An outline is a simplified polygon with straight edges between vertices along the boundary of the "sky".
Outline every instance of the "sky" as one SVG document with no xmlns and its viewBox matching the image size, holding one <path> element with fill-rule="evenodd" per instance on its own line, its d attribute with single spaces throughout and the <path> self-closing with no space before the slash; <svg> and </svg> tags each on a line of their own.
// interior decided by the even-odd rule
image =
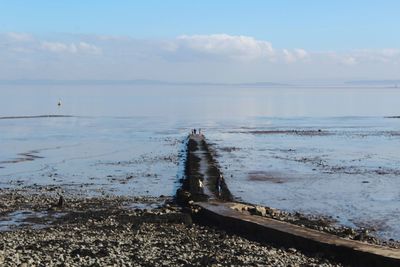
<svg viewBox="0 0 400 267">
<path fill-rule="evenodd" d="M 200 82 L 252 82 L 269 81 L 276 82 L 310 80 L 322 81 L 339 80 L 381 80 L 400 79 L 400 1 L 390 0 L 346 0 L 326 1 L 310 0 L 248 1 L 240 0 L 198 1 L 168 0 L 128 1 L 118 0 L 112 1 L 38 0 L 32 1 L 26 0 L 0 1 L 0 80 L 23 79 L 60 79 L 65 80 L 88 79 L 143 79 Z"/>
</svg>

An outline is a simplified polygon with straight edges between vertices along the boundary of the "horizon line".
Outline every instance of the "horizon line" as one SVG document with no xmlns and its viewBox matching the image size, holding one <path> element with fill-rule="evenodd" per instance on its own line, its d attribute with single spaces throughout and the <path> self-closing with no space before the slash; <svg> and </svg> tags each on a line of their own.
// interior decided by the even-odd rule
<svg viewBox="0 0 400 267">
<path fill-rule="evenodd" d="M 191 82 L 187 81 L 171 81 L 151 79 L 68 79 L 0 79 L 0 85 L 80 85 L 161 85 L 184 86 L 245 86 L 268 87 L 274 86 L 285 87 L 295 87 L 307 85 L 308 86 L 312 85 L 339 86 L 391 86 L 398 88 L 400 85 L 400 79 L 364 80 L 344 80 L 340 81 L 326 80 L 305 80 L 301 81 L 279 82 L 262 81 L 246 82 L 199 82 L 195 81 Z"/>
</svg>

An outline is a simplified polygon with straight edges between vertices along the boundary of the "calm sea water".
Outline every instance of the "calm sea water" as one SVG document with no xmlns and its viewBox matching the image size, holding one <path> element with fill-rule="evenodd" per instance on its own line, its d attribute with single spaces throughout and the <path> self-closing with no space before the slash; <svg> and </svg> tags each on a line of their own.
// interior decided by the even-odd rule
<svg viewBox="0 0 400 267">
<path fill-rule="evenodd" d="M 393 88 L 258 88 L 182 86 L 2 86 L 0 92 L 0 188 L 53 185 L 81 194 L 173 195 L 178 186 L 182 171 L 180 152 L 183 148 L 183 141 L 190 128 L 202 128 L 218 155 L 218 160 L 233 194 L 242 200 L 278 208 L 333 216 L 341 223 L 354 226 L 375 226 L 382 237 L 400 239 L 399 213 L 400 205 L 400 119 L 388 118 L 384 116 L 400 115 L 400 91 Z M 3 118 L 35 115 L 70 115 L 73 117 L 43 118 Z M 56 106 L 60 99 L 63 105 Z"/>
</svg>

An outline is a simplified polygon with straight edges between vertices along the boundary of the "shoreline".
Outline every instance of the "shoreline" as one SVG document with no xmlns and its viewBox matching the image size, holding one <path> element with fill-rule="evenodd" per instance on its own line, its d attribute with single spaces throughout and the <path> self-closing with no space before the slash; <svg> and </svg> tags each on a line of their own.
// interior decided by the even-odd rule
<svg viewBox="0 0 400 267">
<path fill-rule="evenodd" d="M 35 188 L 11 189 L 0 189 L 0 233 L 8 231 L 18 230 L 25 227 L 41 228 L 45 228 L 57 219 L 58 214 L 63 215 L 64 208 L 57 207 L 60 194 L 53 187 L 47 186 L 39 189 Z M 380 238 L 374 235 L 374 229 L 364 228 L 354 228 L 339 224 L 331 217 L 320 215 L 306 214 L 298 212 L 290 212 L 270 207 L 234 200 L 239 205 L 234 209 L 244 214 L 269 218 L 280 221 L 286 222 L 303 227 L 331 234 L 348 239 L 391 248 L 400 249 L 400 240 L 388 239 Z M 64 192 L 62 197 L 68 200 L 68 211 L 90 206 L 90 200 L 95 200 L 99 203 L 118 205 L 126 202 L 132 205 L 126 204 L 123 208 L 130 209 L 140 209 L 145 210 L 150 209 L 159 208 L 166 204 L 177 206 L 182 204 L 187 205 L 189 200 L 184 203 L 172 196 L 162 196 L 157 197 L 149 196 L 121 196 L 109 194 L 107 195 L 86 195 Z M 21 219 L 20 223 L 14 222 L 14 218 Z M 12 222 L 10 228 L 7 227 L 7 222 Z"/>
</svg>

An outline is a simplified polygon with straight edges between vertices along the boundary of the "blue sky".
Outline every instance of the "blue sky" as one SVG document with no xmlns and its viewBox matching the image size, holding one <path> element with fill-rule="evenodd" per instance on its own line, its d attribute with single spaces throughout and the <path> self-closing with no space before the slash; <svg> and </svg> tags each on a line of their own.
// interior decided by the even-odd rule
<svg viewBox="0 0 400 267">
<path fill-rule="evenodd" d="M 392 0 L 374 1 L 343 0 L 327 1 L 311 0 L 301 1 L 297 0 L 261 1 L 226 0 L 180 1 L 173 0 L 165 1 L 114 1 L 88 0 L 82 1 L 74 0 L 64 1 L 42 0 L 28 1 L 15 0 L 11 1 L 1 1 L 0 16 L 0 30 L 37 33 L 84 33 L 118 35 L 127 35 L 137 38 L 166 38 L 186 34 L 201 34 L 224 33 L 235 35 L 248 35 L 260 39 L 268 40 L 280 47 L 302 47 L 307 49 L 326 50 L 365 48 L 383 48 L 400 45 L 400 1 Z"/>
<path fill-rule="evenodd" d="M 177 79 L 184 68 L 196 69 L 199 75 L 186 75 L 194 79 L 217 80 L 206 71 L 210 68 L 224 69 L 223 80 L 242 72 L 242 81 L 256 80 L 327 79 L 381 79 L 398 78 L 395 72 L 399 70 L 400 58 L 400 1 L 390 0 L 347 0 L 324 1 L 320 0 L 282 0 L 272 1 L 250 0 L 157 1 L 153 0 L 141 1 L 62 0 L 0 1 L 0 45 L 3 50 L 0 54 L 3 64 L 11 64 L 12 71 L 3 66 L 7 73 L 0 73 L 0 78 L 35 77 L 42 76 L 35 69 L 45 70 L 54 64 L 69 77 L 77 77 L 72 69 L 78 61 L 91 71 L 89 77 L 111 73 L 104 67 L 111 62 L 122 71 L 128 67 L 138 70 L 137 74 L 109 75 L 115 78 L 166 78 Z M 230 70 L 233 62 L 244 64 L 246 69 Z M 137 66 L 147 64 L 152 60 L 153 73 Z M 174 68 L 178 73 L 164 77 L 161 72 Z M 61 74 L 52 73 L 54 77 L 63 78 Z M 100 36 L 114 37 L 106 40 Z M 288 75 L 277 72 L 279 68 Z M 117 49 L 125 53 L 116 53 Z"/>
</svg>

